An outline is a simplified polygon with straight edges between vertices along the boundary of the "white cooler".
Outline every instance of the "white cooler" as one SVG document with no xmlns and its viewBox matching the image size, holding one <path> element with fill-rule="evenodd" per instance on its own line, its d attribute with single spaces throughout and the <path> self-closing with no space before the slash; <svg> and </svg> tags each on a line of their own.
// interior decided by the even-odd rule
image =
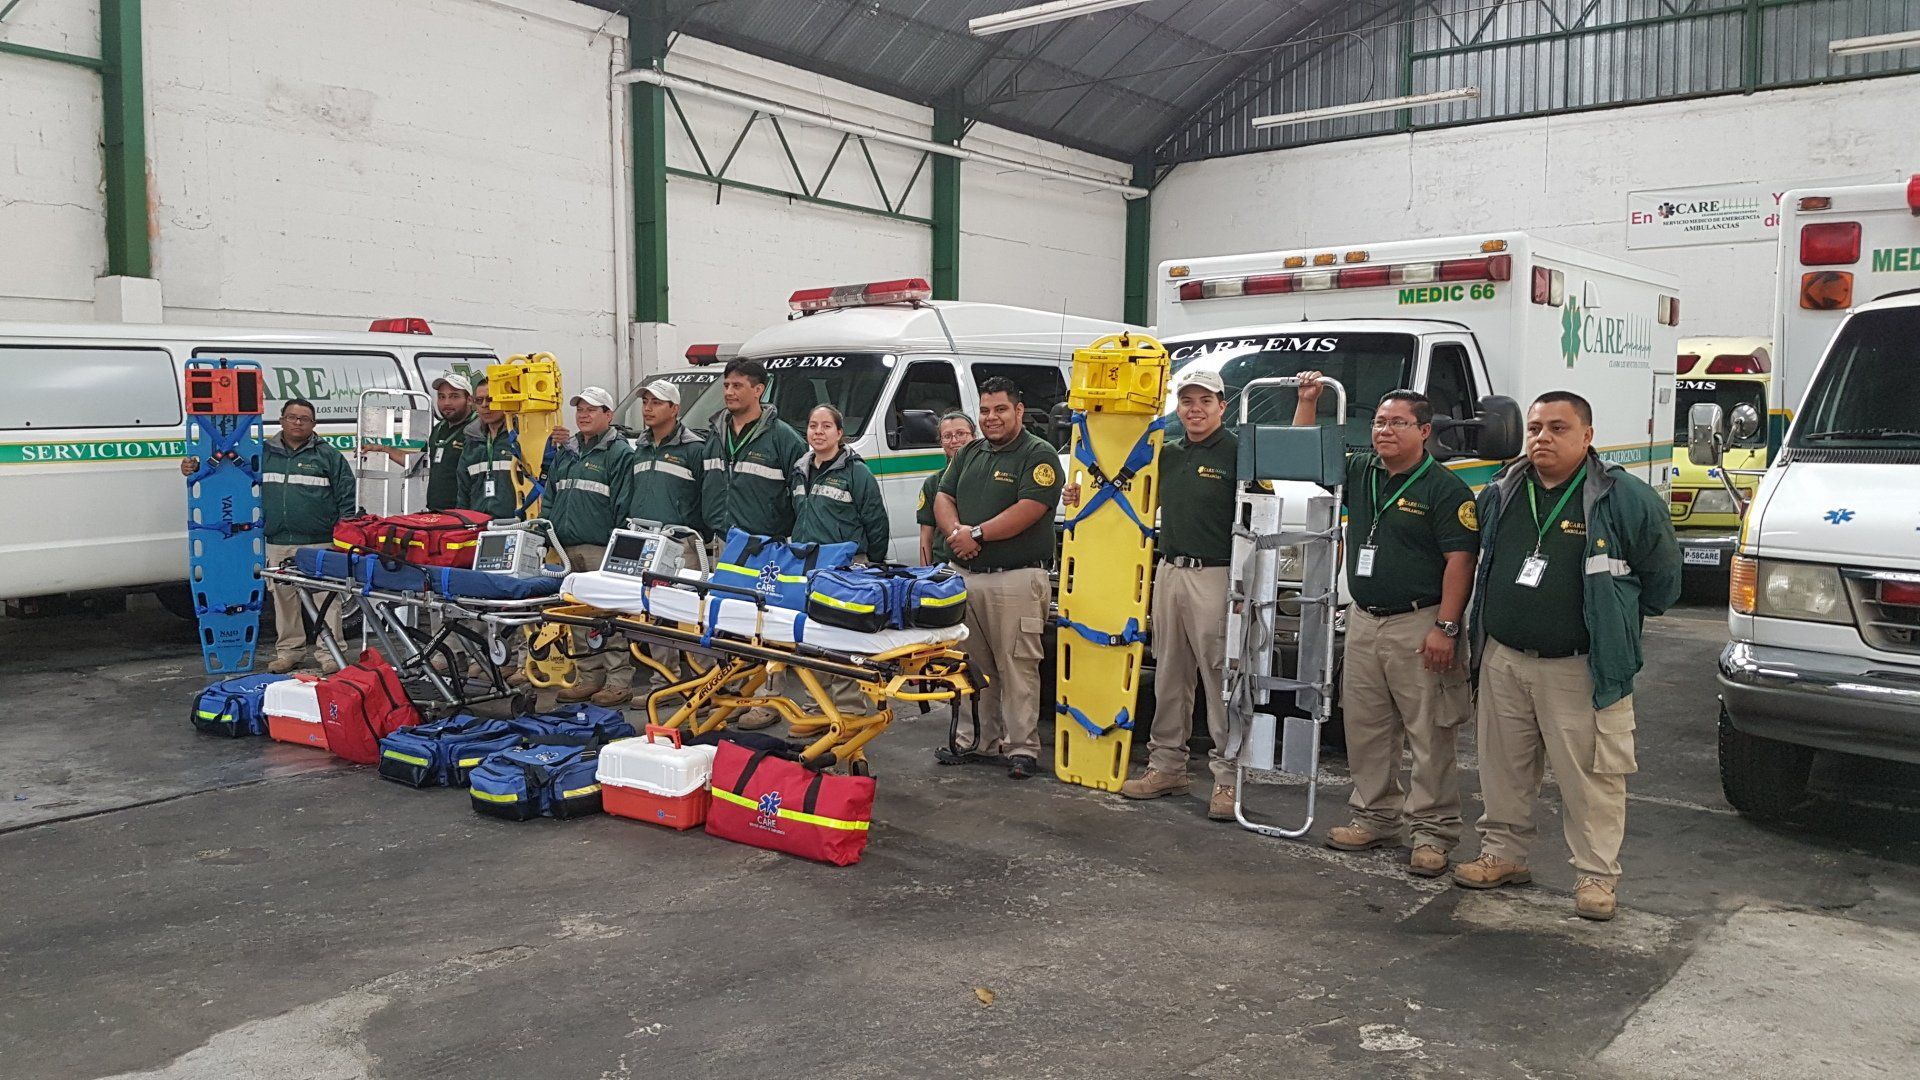
<svg viewBox="0 0 1920 1080">
<path fill-rule="evenodd" d="M 265 689 L 262 708 L 266 718 L 268 735 L 275 740 L 326 749 L 328 744 L 322 723 L 316 689 L 317 677 L 310 675 L 297 675 L 292 679 L 271 683 Z"/>
<path fill-rule="evenodd" d="M 649 725 L 643 737 L 619 740 L 601 749 L 597 769 L 604 809 L 609 814 L 683 830 L 703 825 L 710 798 L 708 787 L 717 747 L 709 745 L 681 746 L 679 730 Z"/>
</svg>

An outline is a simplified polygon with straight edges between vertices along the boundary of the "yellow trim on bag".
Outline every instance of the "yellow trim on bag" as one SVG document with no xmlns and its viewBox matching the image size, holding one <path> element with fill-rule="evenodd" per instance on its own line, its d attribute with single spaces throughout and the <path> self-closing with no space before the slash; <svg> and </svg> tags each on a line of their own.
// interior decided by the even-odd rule
<svg viewBox="0 0 1920 1080">
<path fill-rule="evenodd" d="M 965 602 L 967 598 L 967 593 L 963 591 L 953 596 L 923 599 L 917 602 L 923 607 L 943 607 Z"/>
<path fill-rule="evenodd" d="M 877 610 L 875 605 L 867 605 L 840 599 L 818 592 L 809 593 L 809 599 L 833 608 L 860 613 L 872 613 Z"/>
<path fill-rule="evenodd" d="M 201 710 L 197 710 L 197 717 L 204 719 L 234 719 L 233 714 L 225 713 L 214 713 Z"/>
<path fill-rule="evenodd" d="M 561 798 L 572 798 L 600 791 L 601 785 L 597 783 L 585 787 L 568 790 L 561 792 Z"/>
<path fill-rule="evenodd" d="M 760 576 L 762 571 L 736 564 L 722 563 L 716 563 L 715 571 L 726 571 L 756 578 Z M 803 583 L 807 580 L 805 575 L 796 575 L 776 574 L 776 580 L 785 583 Z"/>
<path fill-rule="evenodd" d="M 470 794 L 475 798 L 494 803 L 511 803 L 520 801 L 520 795 L 509 793 L 498 794 L 486 792 L 476 789 L 470 789 Z"/>
<path fill-rule="evenodd" d="M 391 749 L 383 750 L 382 757 L 395 759 L 411 764 L 423 767 L 430 767 L 432 762 L 428 759 L 402 753 Z"/>
<path fill-rule="evenodd" d="M 789 809 L 782 807 L 778 812 L 778 816 L 802 823 L 849 831 L 869 831 L 870 822 L 840 820 Z M 714 797 L 751 809 L 757 809 L 758 801 L 714 786 L 710 791 Z"/>
<path fill-rule="evenodd" d="M 456 766 L 464 768 L 473 766 L 479 764 L 483 759 L 483 757 L 471 757 L 473 758 L 459 759 Z"/>
</svg>

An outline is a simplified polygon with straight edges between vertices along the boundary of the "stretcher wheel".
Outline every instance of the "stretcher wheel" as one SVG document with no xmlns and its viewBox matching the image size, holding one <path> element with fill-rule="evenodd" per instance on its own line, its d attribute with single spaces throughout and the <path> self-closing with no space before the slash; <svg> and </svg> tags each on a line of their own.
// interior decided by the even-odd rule
<svg viewBox="0 0 1920 1080">
<path fill-rule="evenodd" d="M 859 758 L 849 763 L 849 771 L 850 775 L 863 777 L 871 775 L 870 765 L 867 760 L 863 758 Z"/>
</svg>

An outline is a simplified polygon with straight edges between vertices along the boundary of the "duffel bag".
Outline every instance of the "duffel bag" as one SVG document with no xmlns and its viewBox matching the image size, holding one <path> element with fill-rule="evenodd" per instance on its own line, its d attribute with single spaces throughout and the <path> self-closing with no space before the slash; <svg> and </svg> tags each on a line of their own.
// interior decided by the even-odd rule
<svg viewBox="0 0 1920 1080">
<path fill-rule="evenodd" d="M 379 741 L 399 728 L 421 724 L 420 714 L 405 693 L 396 671 L 371 647 L 363 652 L 359 660 L 315 684 L 328 748 L 336 755 L 354 763 L 373 765 L 380 760 Z"/>
<path fill-rule="evenodd" d="M 565 736 L 584 745 L 601 745 L 619 739 L 638 736 L 638 731 L 626 718 L 624 712 L 586 702 L 561 705 L 547 712 L 524 715 L 505 722 L 531 742 L 550 736 Z"/>
<path fill-rule="evenodd" d="M 469 776 L 470 802 L 476 812 L 519 822 L 540 816 L 568 818 L 601 812 L 601 789 L 596 775 L 598 750 L 588 746 L 538 745 L 504 750 L 489 756 Z"/>
<path fill-rule="evenodd" d="M 867 568 L 850 568 L 834 570 L 818 570 L 808 576 L 809 585 L 805 613 L 811 621 L 864 633 L 871 633 L 885 629 L 892 623 L 893 588 L 888 576 L 883 571 Z"/>
<path fill-rule="evenodd" d="M 445 719 L 399 729 L 380 739 L 379 774 L 385 778 L 417 788 L 433 786 L 465 786 L 469 772 L 491 754 L 518 746 L 523 740 L 522 734 L 502 720 L 479 718 L 465 713 Z"/>
<path fill-rule="evenodd" d="M 378 555 L 384 560 L 431 566 L 470 568 L 479 536 L 491 522 L 491 516 L 483 512 L 463 509 L 452 509 L 378 518 L 356 516 L 345 519 L 335 526 L 334 547 L 339 550 Z"/>
<path fill-rule="evenodd" d="M 733 742 L 720 743 L 712 769 L 712 800 L 705 825 L 707 833 L 733 841 L 844 867 L 858 861 L 868 840 L 875 787 L 871 776 L 835 776 L 809 768 L 788 751 L 765 749 L 754 751 Z"/>
<path fill-rule="evenodd" d="M 235 737 L 264 734 L 266 725 L 263 702 L 266 685 L 291 679 L 290 675 L 255 674 L 219 680 L 195 694 L 189 718 L 196 730 L 225 737 Z"/>
<path fill-rule="evenodd" d="M 751 590 L 763 596 L 768 604 L 800 611 L 806 609 L 809 573 L 818 570 L 848 567 L 859 551 L 859 544 L 854 542 L 823 544 L 802 543 L 795 544 L 749 533 L 734 527 L 729 531 L 709 580 L 713 583 Z"/>
<path fill-rule="evenodd" d="M 963 577 L 946 566 L 891 568 L 893 622 L 896 627 L 907 629 L 940 629 L 959 625 L 965 620 L 967 593 Z"/>
</svg>

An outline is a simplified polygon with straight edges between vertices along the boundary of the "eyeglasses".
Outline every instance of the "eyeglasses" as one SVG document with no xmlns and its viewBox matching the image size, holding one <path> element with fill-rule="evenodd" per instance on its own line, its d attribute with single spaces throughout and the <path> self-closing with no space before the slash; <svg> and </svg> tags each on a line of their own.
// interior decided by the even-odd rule
<svg viewBox="0 0 1920 1080">
<path fill-rule="evenodd" d="M 1375 418 L 1371 425 L 1374 430 L 1389 430 L 1401 431 L 1416 427 L 1419 425 L 1414 421 L 1396 417 L 1397 418 Z"/>
</svg>

